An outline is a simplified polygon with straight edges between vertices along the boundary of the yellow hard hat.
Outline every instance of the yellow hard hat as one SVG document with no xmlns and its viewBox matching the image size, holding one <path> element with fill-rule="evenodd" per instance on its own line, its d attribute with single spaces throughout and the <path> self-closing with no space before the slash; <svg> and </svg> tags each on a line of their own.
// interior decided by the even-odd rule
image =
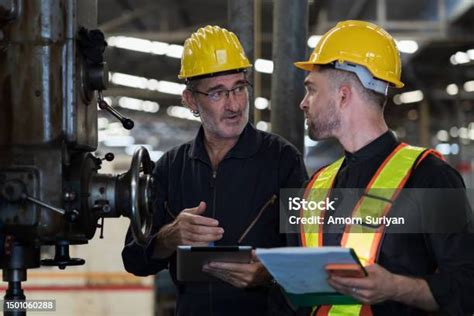
<svg viewBox="0 0 474 316">
<path fill-rule="evenodd" d="M 193 33 L 191 37 L 186 40 L 184 44 L 184 49 L 181 61 L 181 68 L 178 79 L 188 79 L 194 77 L 206 75 L 211 75 L 215 73 L 248 68 L 252 66 L 247 58 L 243 49 L 236 35 L 232 32 L 218 26 L 206 26 Z"/>
<path fill-rule="evenodd" d="M 400 81 L 401 77 L 401 64 L 400 55 L 395 42 L 391 35 L 383 29 L 375 24 L 363 21 L 349 20 L 339 23 L 334 27 L 323 35 L 311 55 L 308 61 L 296 62 L 295 66 L 304 70 L 311 71 L 315 65 L 322 65 L 336 62 L 341 63 L 351 63 L 366 67 L 375 78 L 385 81 L 397 88 L 401 88 L 405 85 Z"/>
</svg>

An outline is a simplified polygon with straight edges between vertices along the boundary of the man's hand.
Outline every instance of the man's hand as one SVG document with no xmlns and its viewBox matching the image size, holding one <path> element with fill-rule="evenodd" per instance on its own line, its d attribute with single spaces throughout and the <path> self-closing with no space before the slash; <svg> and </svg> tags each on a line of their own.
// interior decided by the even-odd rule
<svg viewBox="0 0 474 316">
<path fill-rule="evenodd" d="M 329 276 L 328 283 L 339 292 L 351 296 L 360 301 L 366 304 L 373 304 L 394 298 L 397 294 L 397 290 L 395 280 L 395 275 L 391 273 L 377 264 L 366 266 L 366 270 L 369 276 L 360 278 L 354 277 L 347 277 Z"/>
<path fill-rule="evenodd" d="M 206 202 L 201 202 L 197 207 L 182 210 L 172 223 L 164 226 L 162 228 L 158 233 L 154 256 L 158 258 L 164 258 L 170 256 L 176 249 L 177 245 L 206 246 L 210 243 L 221 239 L 224 232 L 223 228 L 217 226 L 220 224 L 215 219 L 202 216 L 206 208 Z"/>
<path fill-rule="evenodd" d="M 252 250 L 252 258 L 251 263 L 246 264 L 242 263 L 233 263 L 211 262 L 203 267 L 203 271 L 208 273 L 236 287 L 241 288 L 251 287 L 266 284 L 271 280 L 271 276 L 255 255 L 255 250 Z"/>
<path fill-rule="evenodd" d="M 439 307 L 433 297 L 428 285 L 425 280 L 407 277 L 391 273 L 376 263 L 365 268 L 369 276 L 360 278 L 346 277 L 329 276 L 328 283 L 339 292 L 353 297 L 364 304 L 374 304 L 388 300 L 397 301 L 401 303 L 429 311 L 437 311 Z"/>
</svg>

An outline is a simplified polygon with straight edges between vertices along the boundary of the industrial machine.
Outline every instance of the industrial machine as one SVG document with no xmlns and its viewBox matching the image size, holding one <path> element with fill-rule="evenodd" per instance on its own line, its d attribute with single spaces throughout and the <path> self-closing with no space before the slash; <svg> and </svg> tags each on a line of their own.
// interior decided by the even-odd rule
<svg viewBox="0 0 474 316">
<path fill-rule="evenodd" d="M 145 148 L 140 148 L 134 153 L 129 171 L 120 175 L 99 174 L 103 160 L 111 161 L 114 155 L 108 154 L 102 159 L 93 155 L 98 146 L 97 105 L 118 118 L 126 129 L 133 129 L 133 121 L 124 117 L 105 103 L 101 95 L 108 81 L 108 72 L 103 57 L 106 44 L 103 34 L 97 30 L 97 0 L 0 0 L 0 267 L 3 271 L 3 281 L 8 282 L 5 300 L 26 300 L 20 282 L 27 280 L 27 270 L 42 265 L 64 267 L 85 264 L 83 259 L 69 257 L 69 245 L 86 244 L 94 235 L 98 227 L 104 229 L 104 217 L 130 217 L 132 234 L 138 243 L 144 243 L 151 229 L 153 180 L 151 174 L 153 165 Z M 55 245 L 55 258 L 40 261 L 40 250 L 43 245 Z M 25 312 L 17 311 L 7 315 L 24 315 Z"/>
</svg>

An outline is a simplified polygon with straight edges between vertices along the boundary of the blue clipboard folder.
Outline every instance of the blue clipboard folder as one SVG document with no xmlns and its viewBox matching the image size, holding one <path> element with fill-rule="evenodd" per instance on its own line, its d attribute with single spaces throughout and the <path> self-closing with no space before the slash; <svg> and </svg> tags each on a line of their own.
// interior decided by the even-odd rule
<svg viewBox="0 0 474 316">
<path fill-rule="evenodd" d="M 286 247 L 284 248 L 257 249 L 256 254 L 259 259 L 276 281 L 282 287 L 291 303 L 295 306 L 338 305 L 352 305 L 361 303 L 349 296 L 340 294 L 327 284 L 327 273 L 325 267 L 328 264 L 361 264 L 352 248 L 332 247 L 304 248 L 300 247 Z"/>
</svg>

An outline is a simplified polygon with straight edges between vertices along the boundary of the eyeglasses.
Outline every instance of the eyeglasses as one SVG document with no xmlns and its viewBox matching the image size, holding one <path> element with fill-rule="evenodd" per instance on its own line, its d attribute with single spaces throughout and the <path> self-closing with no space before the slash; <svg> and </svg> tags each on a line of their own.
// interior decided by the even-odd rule
<svg viewBox="0 0 474 316">
<path fill-rule="evenodd" d="M 220 89 L 209 92 L 208 93 L 196 90 L 191 90 L 191 92 L 200 94 L 204 95 L 208 97 L 209 101 L 213 102 L 217 102 L 221 101 L 225 98 L 229 97 L 230 93 L 232 93 L 234 97 L 241 97 L 247 94 L 248 88 L 252 87 L 251 83 L 247 81 L 248 82 L 242 83 L 237 85 L 231 89 Z"/>
</svg>

